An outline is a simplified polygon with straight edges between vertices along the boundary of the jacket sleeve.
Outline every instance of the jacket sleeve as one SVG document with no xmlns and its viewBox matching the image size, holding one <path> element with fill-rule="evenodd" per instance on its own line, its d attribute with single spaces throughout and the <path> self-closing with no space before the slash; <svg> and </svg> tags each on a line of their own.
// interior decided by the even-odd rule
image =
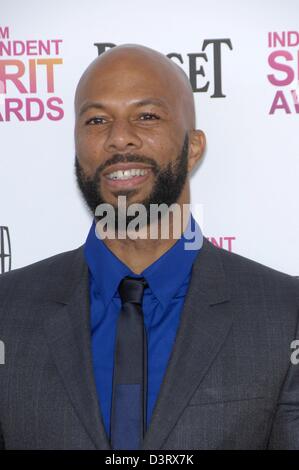
<svg viewBox="0 0 299 470">
<path fill-rule="evenodd" d="M 293 350 L 290 343 L 290 363 L 287 375 L 281 390 L 273 423 L 268 444 L 268 449 L 295 450 L 299 450 L 299 333 L 297 329 L 296 346 Z"/>
<path fill-rule="evenodd" d="M 4 438 L 3 435 L 2 431 L 1 422 L 0 423 L 0 450 L 4 450 L 5 448 Z"/>
</svg>

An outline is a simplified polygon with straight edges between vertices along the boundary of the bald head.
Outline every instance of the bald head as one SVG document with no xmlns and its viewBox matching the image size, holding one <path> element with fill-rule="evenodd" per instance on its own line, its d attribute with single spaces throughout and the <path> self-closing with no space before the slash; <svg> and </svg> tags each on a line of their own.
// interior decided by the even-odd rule
<svg viewBox="0 0 299 470">
<path fill-rule="evenodd" d="M 75 107 L 76 115 L 80 114 L 80 109 L 85 100 L 90 99 L 90 95 L 97 89 L 99 91 L 105 87 L 105 82 L 113 80 L 116 90 L 123 86 L 123 80 L 125 76 L 131 81 L 132 88 L 136 83 L 144 92 L 144 98 L 147 98 L 147 94 L 151 92 L 153 85 L 155 85 L 156 93 L 171 104 L 172 103 L 177 112 L 181 113 L 181 117 L 184 121 L 184 126 L 187 131 L 195 128 L 195 111 L 193 93 L 188 77 L 182 69 L 170 59 L 159 52 L 141 45 L 128 44 L 115 47 L 107 51 L 95 59 L 87 68 L 81 77 L 76 90 L 75 99 Z"/>
</svg>

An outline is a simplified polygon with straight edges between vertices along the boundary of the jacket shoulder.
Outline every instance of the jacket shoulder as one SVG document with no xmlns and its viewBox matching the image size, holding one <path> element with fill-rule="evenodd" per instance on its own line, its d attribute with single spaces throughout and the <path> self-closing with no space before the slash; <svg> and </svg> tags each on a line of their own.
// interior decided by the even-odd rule
<svg viewBox="0 0 299 470">
<path fill-rule="evenodd" d="M 78 275 L 78 268 L 84 262 L 83 245 L 78 248 L 55 255 L 20 268 L 15 269 L 0 275 L 0 299 L 14 292 L 28 291 L 33 292 L 41 286 L 47 283 L 51 284 L 54 280 L 59 282 L 59 278 L 61 278 L 61 282 L 65 282 L 67 278 L 72 279 Z"/>
<path fill-rule="evenodd" d="M 299 308 L 299 278 L 275 269 L 241 255 L 226 250 L 215 246 L 205 238 L 205 245 L 207 252 L 212 253 L 218 257 L 221 262 L 225 275 L 229 281 L 233 291 L 247 291 L 254 297 L 258 295 L 262 292 L 267 293 L 275 298 L 277 295 L 286 299 L 291 297 L 293 303 L 295 297 Z"/>
</svg>

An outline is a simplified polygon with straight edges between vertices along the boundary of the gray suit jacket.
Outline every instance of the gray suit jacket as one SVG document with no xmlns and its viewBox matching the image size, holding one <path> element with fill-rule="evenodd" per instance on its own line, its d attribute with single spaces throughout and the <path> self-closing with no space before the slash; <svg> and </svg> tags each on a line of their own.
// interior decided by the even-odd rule
<svg viewBox="0 0 299 470">
<path fill-rule="evenodd" d="M 240 256 L 215 247 L 205 238 L 204 244 L 193 266 L 192 275 L 175 343 L 142 449 L 263 449 L 268 448 L 299 449 L 299 367 L 290 362 L 292 340 L 299 339 L 297 328 L 299 308 L 299 284 L 298 280 Z M 5 343 L 5 364 L 0 366 L 0 447 L 11 449 L 110 449 L 98 403 L 92 364 L 89 309 L 88 271 L 83 254 L 83 246 L 75 250 L 64 253 L 0 276 L 0 339 Z"/>
</svg>

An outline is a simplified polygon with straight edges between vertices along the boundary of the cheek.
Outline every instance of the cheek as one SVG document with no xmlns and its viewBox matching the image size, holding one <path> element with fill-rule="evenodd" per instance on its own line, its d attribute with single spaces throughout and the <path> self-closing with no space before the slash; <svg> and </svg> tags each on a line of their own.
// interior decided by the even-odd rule
<svg viewBox="0 0 299 470">
<path fill-rule="evenodd" d="M 169 131 L 162 135 L 153 135 L 153 134 L 146 136 L 143 140 L 144 146 L 149 154 L 153 156 L 158 162 L 162 164 L 171 160 L 175 160 L 180 153 L 182 148 L 183 141 L 177 131 Z"/>
<path fill-rule="evenodd" d="M 80 163 L 84 168 L 86 172 L 92 174 L 97 167 L 101 163 L 99 160 L 99 156 L 101 153 L 101 147 L 98 140 L 91 135 L 79 129 L 75 129 L 75 151 Z"/>
</svg>

